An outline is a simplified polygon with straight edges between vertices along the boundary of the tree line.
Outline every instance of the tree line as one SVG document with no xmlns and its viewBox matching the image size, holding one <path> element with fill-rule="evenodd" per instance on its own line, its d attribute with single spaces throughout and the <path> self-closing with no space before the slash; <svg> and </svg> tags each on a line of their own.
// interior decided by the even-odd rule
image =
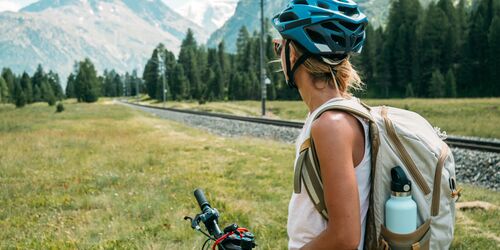
<svg viewBox="0 0 500 250">
<path fill-rule="evenodd" d="M 417 0 L 396 0 L 391 4 L 387 25 L 377 28 L 367 26 L 367 41 L 361 55 L 351 58 L 361 73 L 367 90 L 355 94 L 365 97 L 376 98 L 392 98 L 415 97 L 427 98 L 450 97 L 474 97 L 499 96 L 498 78 L 500 54 L 500 2 L 493 0 L 480 0 L 470 3 L 464 0 L 454 4 L 452 0 L 441 0 L 431 3 L 425 9 Z M 154 51 L 144 70 L 143 76 L 149 97 L 160 100 L 163 98 L 163 81 L 165 80 L 167 92 L 167 99 L 182 100 L 194 99 L 203 101 L 220 100 L 255 100 L 261 98 L 261 91 L 259 73 L 259 33 L 250 34 L 246 28 L 242 27 L 238 34 L 236 55 L 224 52 L 224 41 L 216 48 L 207 48 L 198 45 L 190 29 L 182 43 L 178 59 L 161 44 Z M 283 100 L 298 99 L 298 93 L 285 85 L 282 73 L 275 73 L 282 66 L 278 63 L 265 65 L 266 75 L 273 83 L 267 86 L 267 98 L 271 100 Z M 266 35 L 264 43 L 264 54 L 266 63 L 276 58 L 273 52 L 271 35 Z M 161 60 L 165 63 L 164 72 L 159 68 Z"/>
<path fill-rule="evenodd" d="M 427 8 L 423 8 L 419 1 L 409 0 L 395 0 L 390 8 L 388 22 L 385 28 L 380 27 L 376 29 L 367 26 L 367 42 L 361 55 L 354 59 L 363 74 L 367 89 L 365 96 L 382 98 L 399 97 L 487 97 L 500 95 L 499 81 L 500 59 L 500 1 L 494 0 L 481 0 L 475 1 L 468 5 L 466 0 L 460 0 L 455 6 L 452 0 L 440 0 L 436 3 L 432 2 Z"/>
<path fill-rule="evenodd" d="M 14 74 L 10 68 L 3 68 L 0 77 L 0 103 L 13 103 L 18 107 L 22 107 L 28 104 L 36 102 L 47 102 L 50 106 L 55 105 L 56 101 L 64 98 L 64 94 L 60 82 L 59 75 L 53 71 L 45 72 L 40 64 L 39 64 L 36 71 L 31 77 L 28 73 L 24 72 L 20 75 Z"/>
<path fill-rule="evenodd" d="M 51 71 L 46 73 L 41 65 L 38 65 L 36 72 L 31 76 L 25 72 L 20 75 L 14 74 L 10 68 L 3 68 L 0 77 L 0 103 L 12 103 L 19 107 L 36 102 L 47 102 L 50 106 L 55 105 L 56 101 L 66 98 L 75 98 L 79 102 L 96 102 L 101 97 L 135 96 L 139 92 L 145 92 L 145 88 L 142 80 L 135 70 L 131 73 L 119 74 L 113 70 L 105 70 L 102 76 L 98 75 L 94 65 L 88 58 L 80 62 L 75 62 L 73 71 L 68 77 L 65 91 L 63 91 L 58 74 Z"/>
<path fill-rule="evenodd" d="M 237 42 L 237 54 L 230 54 L 225 51 L 225 45 L 223 41 L 215 48 L 207 48 L 203 45 L 198 45 L 190 28 L 185 38 L 182 42 L 178 58 L 161 43 L 154 50 L 144 69 L 143 77 L 148 95 L 154 99 L 163 100 L 163 87 L 165 83 L 166 96 L 167 100 L 199 100 L 200 102 L 222 100 L 255 100 L 261 98 L 259 50 L 260 46 L 259 33 L 250 34 L 246 27 L 241 27 Z M 265 64 L 266 74 L 273 84 L 267 85 L 268 99 L 297 99 L 299 95 L 285 86 L 281 73 L 275 73 L 281 65 Z M 275 58 L 273 50 L 272 37 L 267 35 L 264 44 L 264 51 L 265 63 Z"/>
<path fill-rule="evenodd" d="M 109 97 L 134 96 L 144 88 L 144 84 L 137 74 L 136 69 L 131 74 L 127 72 L 123 75 L 121 75 L 114 70 L 104 70 L 103 75 L 99 75 L 90 59 L 86 58 L 85 60 L 75 63 L 73 72 L 68 77 L 66 88 L 66 98 L 76 98 L 78 102 L 96 102 L 99 97 Z"/>
</svg>

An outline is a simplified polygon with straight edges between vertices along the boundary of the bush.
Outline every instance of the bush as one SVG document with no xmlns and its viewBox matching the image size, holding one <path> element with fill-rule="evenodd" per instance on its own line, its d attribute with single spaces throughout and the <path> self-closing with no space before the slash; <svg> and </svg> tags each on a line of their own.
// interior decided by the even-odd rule
<svg viewBox="0 0 500 250">
<path fill-rule="evenodd" d="M 198 102 L 199 105 L 203 105 L 207 103 L 206 102 L 205 97 L 204 99 L 203 97 L 199 99 Z"/>
<path fill-rule="evenodd" d="M 64 106 L 62 102 L 59 102 L 56 107 L 56 112 L 59 113 L 63 112 L 64 110 Z"/>
</svg>

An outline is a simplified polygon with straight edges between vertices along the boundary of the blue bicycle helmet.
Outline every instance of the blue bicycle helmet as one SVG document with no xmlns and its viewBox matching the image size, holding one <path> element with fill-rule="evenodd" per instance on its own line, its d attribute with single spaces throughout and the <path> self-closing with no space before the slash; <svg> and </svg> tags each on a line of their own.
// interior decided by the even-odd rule
<svg viewBox="0 0 500 250">
<path fill-rule="evenodd" d="M 289 80 L 288 86 L 295 87 L 293 77 L 294 73 L 300 65 L 310 57 L 316 57 L 327 63 L 334 65 L 339 63 L 350 54 L 360 54 L 366 37 L 365 33 L 365 29 L 368 22 L 367 18 L 359 9 L 357 4 L 351 0 L 291 0 L 285 9 L 273 18 L 273 25 L 287 42 L 285 46 L 287 72 Z M 290 41 L 293 41 L 301 47 L 304 51 L 304 55 L 298 59 L 292 69 L 289 60 L 289 47 Z"/>
</svg>

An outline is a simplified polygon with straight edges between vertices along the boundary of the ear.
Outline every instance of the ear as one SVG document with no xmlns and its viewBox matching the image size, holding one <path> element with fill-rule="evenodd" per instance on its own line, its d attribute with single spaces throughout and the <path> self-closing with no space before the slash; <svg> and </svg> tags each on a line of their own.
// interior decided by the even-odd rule
<svg viewBox="0 0 500 250">
<path fill-rule="evenodd" d="M 298 58 L 297 57 L 297 53 L 293 45 L 291 43 L 290 45 L 290 60 L 291 66 L 295 65 L 296 62 Z"/>
</svg>

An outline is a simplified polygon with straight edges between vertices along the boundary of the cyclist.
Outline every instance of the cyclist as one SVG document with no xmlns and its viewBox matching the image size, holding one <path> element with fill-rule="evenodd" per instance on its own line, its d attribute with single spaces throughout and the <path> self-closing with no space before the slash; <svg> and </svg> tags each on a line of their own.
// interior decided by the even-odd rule
<svg viewBox="0 0 500 250">
<path fill-rule="evenodd" d="M 284 10 L 273 18 L 273 24 L 283 38 L 274 41 L 275 52 L 280 57 L 287 84 L 298 89 L 303 101 L 310 111 L 302 131 L 297 140 L 297 160 L 302 143 L 307 139 L 304 135 L 307 130 L 311 132 L 319 162 L 326 206 L 328 214 L 328 219 L 318 212 L 303 187 L 300 193 L 293 193 L 290 201 L 287 228 L 289 239 L 289 249 L 363 249 L 365 223 L 369 204 L 370 182 L 370 146 L 368 122 L 359 117 L 338 111 L 328 111 L 312 122 L 316 111 L 328 103 L 352 97 L 349 91 L 353 89 L 360 89 L 362 85 L 360 78 L 350 62 L 351 55 L 360 53 L 365 40 L 366 17 L 352 0 L 292 0 Z"/>
</svg>

